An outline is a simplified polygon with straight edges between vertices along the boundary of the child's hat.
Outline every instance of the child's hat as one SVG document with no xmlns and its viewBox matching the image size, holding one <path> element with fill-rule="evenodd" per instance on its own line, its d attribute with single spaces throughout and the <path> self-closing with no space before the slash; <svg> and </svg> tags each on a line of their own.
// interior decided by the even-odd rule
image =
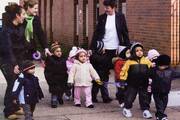
<svg viewBox="0 0 180 120">
<path fill-rule="evenodd" d="M 69 57 L 71 58 L 75 56 L 78 49 L 76 46 L 73 46 L 70 52 L 69 53 Z"/>
<path fill-rule="evenodd" d="M 163 54 L 165 55 L 161 55 L 157 58 L 156 63 L 157 66 L 161 66 L 165 65 L 169 66 L 171 62 L 171 60 L 170 56 Z"/>
<path fill-rule="evenodd" d="M 60 46 L 58 42 L 55 42 L 51 44 L 51 51 L 53 52 L 58 48 L 60 48 Z"/>
<path fill-rule="evenodd" d="M 126 59 L 126 51 L 130 48 L 126 46 L 119 46 L 118 50 L 118 54 L 120 58 L 125 59 Z"/>
<path fill-rule="evenodd" d="M 104 42 L 102 41 L 96 41 L 96 44 L 97 52 L 101 53 L 102 51 L 104 46 Z"/>
<path fill-rule="evenodd" d="M 152 49 L 148 51 L 147 59 L 148 58 L 150 60 L 154 58 L 159 56 L 160 55 L 158 51 L 154 49 Z"/>
<path fill-rule="evenodd" d="M 75 56 L 82 52 L 85 52 L 83 53 L 87 54 L 87 51 L 82 48 L 81 48 L 79 49 L 78 49 Z"/>
<path fill-rule="evenodd" d="M 143 48 L 143 45 L 139 42 L 135 42 L 135 44 L 134 42 L 130 48 L 130 51 L 133 51 L 136 47 L 140 47 Z"/>
<path fill-rule="evenodd" d="M 31 61 L 30 60 L 26 60 L 22 62 L 22 71 L 24 72 L 30 69 L 35 68 L 35 64 Z"/>
</svg>

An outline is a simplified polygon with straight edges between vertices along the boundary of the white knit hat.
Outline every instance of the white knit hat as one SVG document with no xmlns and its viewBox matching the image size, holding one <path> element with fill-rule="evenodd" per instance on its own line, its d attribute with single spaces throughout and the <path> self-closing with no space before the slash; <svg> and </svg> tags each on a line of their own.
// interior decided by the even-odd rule
<svg viewBox="0 0 180 120">
<path fill-rule="evenodd" d="M 152 49 L 148 51 L 147 59 L 148 58 L 150 60 L 154 58 L 159 56 L 160 55 L 158 51 L 154 49 Z"/>
<path fill-rule="evenodd" d="M 74 45 L 69 53 L 69 57 L 71 58 L 75 56 L 77 51 L 78 51 L 78 48 L 75 46 Z"/>
<path fill-rule="evenodd" d="M 127 47 L 125 46 L 119 46 L 118 49 L 118 54 L 119 54 Z"/>
<path fill-rule="evenodd" d="M 87 54 L 87 51 L 82 48 L 78 49 L 75 55 L 80 54 L 78 53 L 85 52 L 83 53 Z"/>
</svg>

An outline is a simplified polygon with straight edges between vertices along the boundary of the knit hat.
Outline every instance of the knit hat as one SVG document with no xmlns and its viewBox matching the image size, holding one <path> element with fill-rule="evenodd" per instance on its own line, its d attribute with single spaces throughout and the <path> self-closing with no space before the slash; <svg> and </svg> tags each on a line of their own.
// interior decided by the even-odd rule
<svg viewBox="0 0 180 120">
<path fill-rule="evenodd" d="M 156 63 L 156 65 L 159 66 L 168 65 L 169 66 L 171 62 L 171 58 L 167 55 L 163 54 L 165 55 L 161 55 L 157 58 Z"/>
<path fill-rule="evenodd" d="M 78 49 L 76 46 L 73 46 L 69 53 L 69 58 L 71 58 L 75 56 Z"/>
<path fill-rule="evenodd" d="M 159 56 L 160 55 L 158 51 L 154 49 L 152 49 L 148 51 L 147 59 L 148 58 L 149 60 L 153 60 L 152 59 Z"/>
<path fill-rule="evenodd" d="M 30 69 L 35 68 L 35 64 L 31 61 L 29 60 L 25 60 L 24 62 L 23 60 L 22 67 L 22 71 L 24 72 Z"/>
<path fill-rule="evenodd" d="M 51 44 L 51 51 L 53 52 L 58 48 L 60 48 L 60 44 L 59 46 L 58 42 L 55 42 Z"/>
<path fill-rule="evenodd" d="M 87 51 L 82 48 L 78 49 L 75 56 L 77 56 L 79 53 L 84 52 L 86 55 L 87 53 Z"/>
<path fill-rule="evenodd" d="M 126 53 L 129 48 L 130 47 L 123 46 L 119 46 L 118 50 L 118 54 L 120 58 L 125 59 L 126 59 Z"/>
<path fill-rule="evenodd" d="M 101 53 L 102 51 L 104 46 L 104 42 L 102 41 L 96 41 L 96 44 L 97 52 Z"/>
</svg>

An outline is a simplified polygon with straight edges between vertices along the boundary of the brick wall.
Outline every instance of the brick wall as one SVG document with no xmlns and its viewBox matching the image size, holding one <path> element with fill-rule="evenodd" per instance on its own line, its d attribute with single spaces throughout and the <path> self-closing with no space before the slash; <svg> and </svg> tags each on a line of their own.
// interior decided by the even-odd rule
<svg viewBox="0 0 180 120">
<path fill-rule="evenodd" d="M 170 55 L 171 47 L 170 49 L 171 43 L 171 1 L 169 0 L 127 0 L 127 20 L 129 31 L 130 39 L 138 40 L 138 41 L 142 42 L 145 47 L 146 50 L 148 50 L 152 48 L 154 48 L 161 52 L 161 53 L 165 53 Z"/>
</svg>

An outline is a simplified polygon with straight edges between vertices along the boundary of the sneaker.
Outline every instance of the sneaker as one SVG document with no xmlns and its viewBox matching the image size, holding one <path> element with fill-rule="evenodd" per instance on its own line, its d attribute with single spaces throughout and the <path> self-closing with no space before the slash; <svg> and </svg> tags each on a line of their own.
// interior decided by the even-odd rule
<svg viewBox="0 0 180 120">
<path fill-rule="evenodd" d="M 90 105 L 88 106 L 86 107 L 88 108 L 94 108 L 94 105 Z"/>
<path fill-rule="evenodd" d="M 21 106 L 19 110 L 15 112 L 15 114 L 20 115 L 24 115 L 24 112 L 22 107 Z"/>
<path fill-rule="evenodd" d="M 75 104 L 76 107 L 81 107 L 81 104 Z"/>
<path fill-rule="evenodd" d="M 144 118 L 147 119 L 151 119 L 152 117 L 152 115 L 149 110 L 144 110 L 143 115 Z"/>
<path fill-rule="evenodd" d="M 164 117 L 160 120 L 168 120 L 168 118 L 166 117 Z"/>
<path fill-rule="evenodd" d="M 130 109 L 128 109 L 124 108 L 123 111 L 123 115 L 128 118 L 132 117 L 132 113 L 131 113 Z"/>
<path fill-rule="evenodd" d="M 13 115 L 10 115 L 6 118 L 10 120 L 14 120 L 18 119 L 18 116 L 15 114 L 11 114 Z"/>
<path fill-rule="evenodd" d="M 123 108 L 124 107 L 124 103 L 122 103 L 118 105 L 120 106 L 118 107 Z"/>
</svg>

